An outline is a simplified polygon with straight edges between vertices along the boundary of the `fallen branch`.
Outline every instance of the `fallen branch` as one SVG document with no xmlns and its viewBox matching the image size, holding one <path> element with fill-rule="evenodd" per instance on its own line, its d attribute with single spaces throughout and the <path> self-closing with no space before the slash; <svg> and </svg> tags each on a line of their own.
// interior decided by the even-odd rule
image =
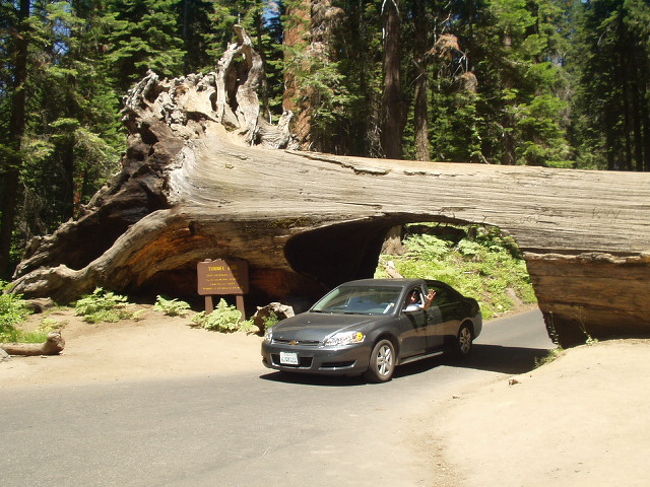
<svg viewBox="0 0 650 487">
<path fill-rule="evenodd" d="M 45 342 L 40 344 L 18 343 L 0 343 L 0 348 L 7 352 L 10 355 L 32 356 L 45 355 L 58 355 L 64 349 L 65 341 L 59 332 L 50 332 Z"/>
</svg>

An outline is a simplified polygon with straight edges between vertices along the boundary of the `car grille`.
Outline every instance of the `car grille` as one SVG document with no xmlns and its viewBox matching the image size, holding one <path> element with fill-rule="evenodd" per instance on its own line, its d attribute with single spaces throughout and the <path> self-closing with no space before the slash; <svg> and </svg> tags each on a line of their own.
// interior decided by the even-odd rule
<svg viewBox="0 0 650 487">
<path fill-rule="evenodd" d="M 292 343 L 293 345 L 314 346 L 318 346 L 320 342 L 315 340 L 296 340 L 280 338 L 273 338 L 271 343 L 284 344 L 288 344 Z"/>
</svg>

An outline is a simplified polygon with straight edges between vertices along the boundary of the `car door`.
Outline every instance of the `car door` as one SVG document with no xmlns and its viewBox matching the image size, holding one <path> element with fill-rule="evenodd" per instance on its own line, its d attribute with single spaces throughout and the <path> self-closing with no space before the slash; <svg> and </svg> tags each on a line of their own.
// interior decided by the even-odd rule
<svg viewBox="0 0 650 487">
<path fill-rule="evenodd" d="M 436 325 L 431 325 L 432 329 L 430 334 L 432 341 L 439 342 L 441 346 L 445 336 L 455 336 L 460 325 L 461 317 L 458 312 L 460 295 L 452 289 L 442 285 L 435 285 L 430 287 L 437 291 L 431 310 L 435 307 L 435 320 L 439 321 Z"/>
<path fill-rule="evenodd" d="M 421 294 L 423 290 L 419 287 L 410 288 L 400 305 L 400 310 L 397 318 L 398 322 L 400 346 L 400 356 L 404 358 L 424 353 L 427 349 L 427 312 L 420 308 L 408 311 L 405 310 L 408 304 L 408 297 L 413 290 L 417 290 Z"/>
<path fill-rule="evenodd" d="M 444 305 L 442 308 L 437 304 L 437 295 L 432 304 L 426 312 L 427 320 L 426 336 L 427 340 L 427 350 L 431 351 L 442 348 L 444 344 L 445 330 L 445 325 L 446 323 L 443 315 L 443 311 L 446 311 Z"/>
</svg>

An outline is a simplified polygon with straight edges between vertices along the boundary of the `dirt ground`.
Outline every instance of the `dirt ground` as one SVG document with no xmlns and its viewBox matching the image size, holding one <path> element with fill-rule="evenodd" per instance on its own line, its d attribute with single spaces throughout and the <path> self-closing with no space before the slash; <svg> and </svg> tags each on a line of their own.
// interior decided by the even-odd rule
<svg viewBox="0 0 650 487">
<path fill-rule="evenodd" d="M 66 346 L 61 357 L 14 357 L 11 361 L 0 364 L 0 387 L 55 384 L 76 384 L 111 381 L 133 381 L 178 376 L 213 376 L 219 374 L 230 374 L 260 366 L 259 348 L 261 343 L 261 337 L 239 333 L 224 334 L 191 327 L 189 318 L 169 317 L 150 309 L 137 321 L 126 320 L 116 323 L 89 324 L 82 321 L 69 310 L 46 313 L 49 318 L 65 323 L 62 333 Z M 35 328 L 43 315 L 32 315 L 25 328 Z"/>
<path fill-rule="evenodd" d="M 429 443 L 436 446 L 432 467 L 439 479 L 433 486 L 594 486 L 618 484 L 626 487 L 650 485 L 647 473 L 647 456 L 650 449 L 650 340 L 614 340 L 576 348 L 565 352 L 555 361 L 524 375 L 493 378 L 481 387 L 462 391 L 433 408 L 423 408 L 417 422 L 430 430 Z M 188 327 L 189 319 L 166 317 L 150 309 L 141 321 L 91 325 L 82 322 L 68 311 L 52 313 L 50 317 L 66 323 L 63 330 L 66 346 L 62 357 L 16 357 L 0 364 L 0 389 L 42 385 L 144 380 L 161 377 L 228 374 L 260 368 L 259 348 L 261 337 L 238 334 L 226 335 Z M 37 314 L 32 320 L 32 327 L 41 318 Z"/>
<path fill-rule="evenodd" d="M 557 359 L 527 374 L 500 379 L 477 390 L 467 391 L 449 402 L 443 413 L 431 420 L 444 445 L 442 455 L 447 464 L 456 466 L 462 480 L 459 484 L 468 487 L 497 485 L 501 487 L 520 486 L 650 486 L 647 460 L 650 449 L 650 340 L 613 340 L 567 350 Z"/>
</svg>

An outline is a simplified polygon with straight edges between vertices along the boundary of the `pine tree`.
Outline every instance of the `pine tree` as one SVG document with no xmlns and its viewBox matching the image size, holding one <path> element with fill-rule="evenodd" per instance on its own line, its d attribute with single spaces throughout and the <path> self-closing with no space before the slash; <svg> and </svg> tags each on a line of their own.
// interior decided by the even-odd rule
<svg viewBox="0 0 650 487">
<path fill-rule="evenodd" d="M 102 58 L 105 48 L 105 34 L 111 29 L 98 4 L 89 1 L 70 4 L 60 2 L 34 1 L 28 6 L 29 22 L 20 35 L 26 46 L 22 76 L 12 76 L 11 99 L 16 100 L 16 93 L 22 97 L 22 131 L 15 122 L 3 117 L 10 129 L 2 147 L 15 149 L 10 167 L 16 172 L 2 173 L 3 195 L 8 212 L 3 210 L 3 218 L 13 215 L 13 225 L 8 245 L 17 250 L 25 246 L 31 236 L 49 232 L 80 211 L 81 207 L 115 169 L 124 143 L 119 121 L 119 98 L 111 86 L 111 79 L 103 68 Z M 3 58 L 5 70 L 14 74 L 17 64 L 15 55 Z M 14 84 L 21 79 L 22 90 L 15 89 Z M 8 232 L 9 226 L 3 222 L 3 228 Z M 8 257 L 9 251 L 1 254 Z"/>
<path fill-rule="evenodd" d="M 29 0 L 20 0 L 18 5 L 2 3 L 2 11 L 7 15 L 3 18 L 14 34 L 10 37 L 3 37 L 3 52 L 6 56 L 3 60 L 3 73 L 6 77 L 4 85 L 7 89 L 2 91 L 4 113 L 7 117 L 7 137 L 2 140 L 0 145 L 2 163 L 0 188 L 2 188 L 0 230 L 0 277 L 9 277 L 10 254 L 16 215 L 15 209 L 19 193 L 18 188 L 20 170 L 23 166 L 22 141 L 26 125 L 26 89 L 28 62 L 28 52 L 30 40 L 30 28 L 29 21 L 31 4 Z"/>
<path fill-rule="evenodd" d="M 31 160 L 32 171 L 56 183 L 39 190 L 33 186 L 39 178 L 26 188 L 54 203 L 43 206 L 44 218 L 48 229 L 78 214 L 82 205 L 116 168 L 118 158 L 124 143 L 119 120 L 119 98 L 112 86 L 112 81 L 102 61 L 105 37 L 112 27 L 111 18 L 103 15 L 96 1 L 72 3 L 71 8 L 61 3 L 52 4 L 40 24 L 41 38 L 49 40 L 42 51 L 48 53 L 44 67 L 34 74 L 33 91 L 35 99 L 39 100 L 40 109 L 33 107 L 31 144 L 38 148 Z"/>
<path fill-rule="evenodd" d="M 143 77 L 149 69 L 165 77 L 178 76 L 182 74 L 184 57 L 183 42 L 178 32 L 179 21 L 174 8 L 177 0 L 107 0 L 108 13 L 115 19 L 114 30 L 108 35 L 109 50 L 105 60 L 113 69 L 113 75 L 117 82 L 118 89 L 125 92 L 133 82 Z"/>
<path fill-rule="evenodd" d="M 564 13 L 563 7 L 554 0 L 489 0 L 486 4 L 470 3 L 462 6 L 463 15 L 456 28 L 469 59 L 470 67 L 479 82 L 475 108 L 479 122 L 477 126 L 482 148 L 480 152 L 488 161 L 506 164 L 527 164 L 561 166 L 569 165 L 570 150 L 566 137 L 567 101 L 560 96 L 566 89 L 562 60 L 563 41 L 556 28 Z"/>
<path fill-rule="evenodd" d="M 592 0 L 581 5 L 579 33 L 572 59 L 577 66 L 578 87 L 573 116 L 575 144 L 578 148 L 578 162 L 581 166 L 625 170 L 650 170 L 650 82 L 647 77 L 650 72 L 650 5 L 642 0 Z"/>
</svg>

